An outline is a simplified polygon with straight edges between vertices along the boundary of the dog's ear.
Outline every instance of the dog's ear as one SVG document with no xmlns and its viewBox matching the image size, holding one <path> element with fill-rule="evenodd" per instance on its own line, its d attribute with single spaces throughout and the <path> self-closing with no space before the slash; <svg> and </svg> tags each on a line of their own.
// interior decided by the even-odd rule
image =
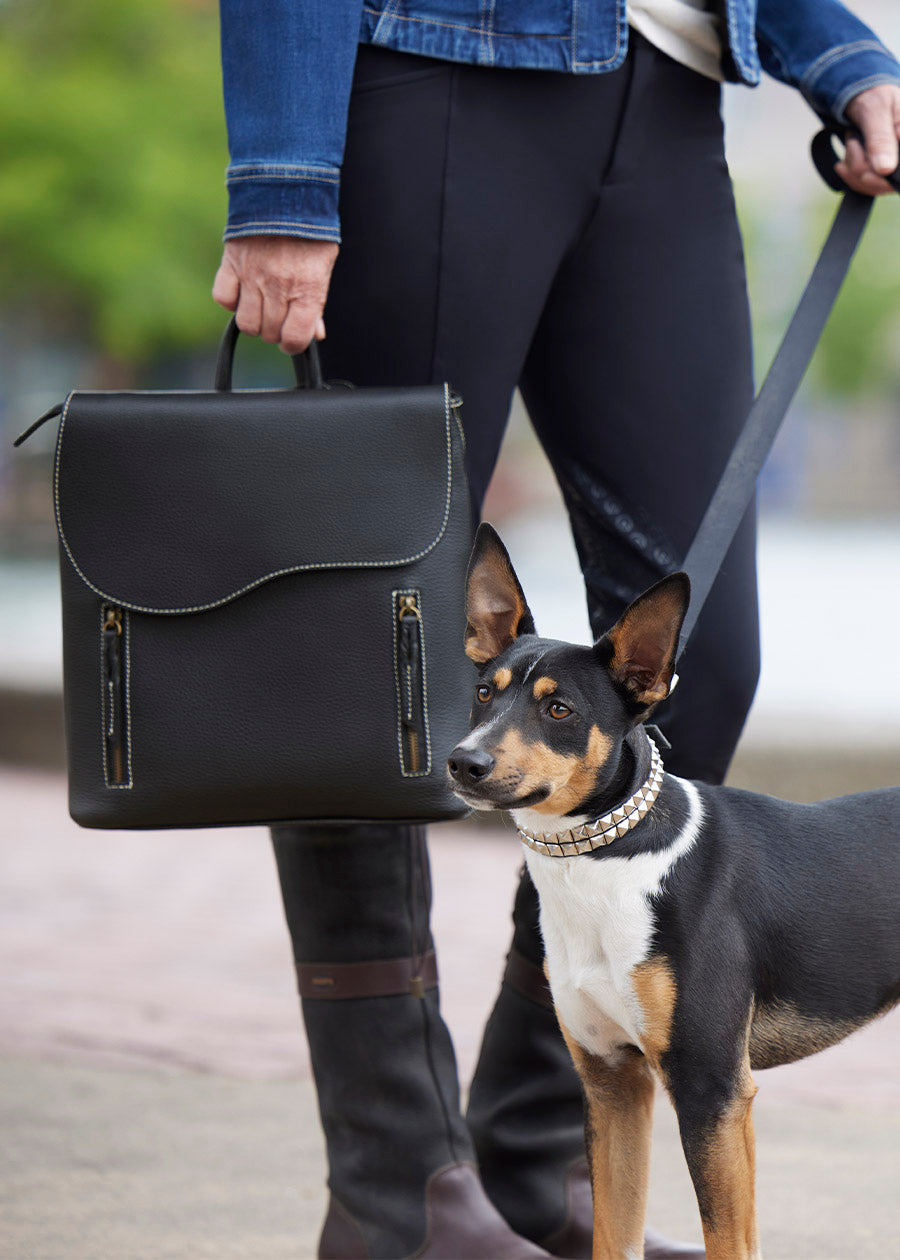
<svg viewBox="0 0 900 1260">
<path fill-rule="evenodd" d="M 671 688 L 681 629 L 690 599 L 690 582 L 686 573 L 677 572 L 661 580 L 634 601 L 616 624 L 596 645 L 607 661 L 607 667 L 613 679 L 625 687 L 635 703 L 642 708 L 649 708 L 667 697 Z"/>
<path fill-rule="evenodd" d="M 521 634 L 535 634 L 534 622 L 505 547 L 494 529 L 485 522 L 479 526 L 468 569 L 466 595 L 467 627 L 465 637 L 465 653 L 479 665 L 495 658 Z"/>
</svg>

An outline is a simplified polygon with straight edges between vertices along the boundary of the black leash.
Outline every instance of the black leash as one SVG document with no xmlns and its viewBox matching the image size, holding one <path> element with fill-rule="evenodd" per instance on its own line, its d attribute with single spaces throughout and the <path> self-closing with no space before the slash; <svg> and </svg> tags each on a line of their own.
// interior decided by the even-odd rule
<svg viewBox="0 0 900 1260">
<path fill-rule="evenodd" d="M 682 566 L 691 579 L 691 599 L 677 654 L 681 655 L 755 490 L 756 482 L 787 411 L 810 362 L 865 227 L 874 199 L 847 189 L 834 170 L 833 130 L 825 129 L 812 142 L 812 157 L 821 176 L 831 188 L 845 192 L 825 243 L 780 346 L 747 417 L 739 437 Z M 888 179 L 900 193 L 900 167 Z"/>
</svg>

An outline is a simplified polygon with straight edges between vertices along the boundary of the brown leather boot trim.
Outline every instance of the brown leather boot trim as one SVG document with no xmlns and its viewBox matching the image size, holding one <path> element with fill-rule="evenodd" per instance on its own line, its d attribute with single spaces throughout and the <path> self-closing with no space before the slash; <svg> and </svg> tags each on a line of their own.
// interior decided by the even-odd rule
<svg viewBox="0 0 900 1260">
<path fill-rule="evenodd" d="M 511 949 L 508 955 L 503 980 L 521 995 L 542 1006 L 553 1009 L 553 1002 L 550 989 L 541 966 L 535 964 L 515 949 Z"/>
<path fill-rule="evenodd" d="M 431 951 L 421 957 L 338 964 L 318 963 L 296 963 L 300 998 L 347 999 L 384 996 L 411 995 L 424 997 L 426 990 L 437 987 L 438 979 L 435 953 Z"/>
<path fill-rule="evenodd" d="M 541 1244 L 553 1257 L 565 1257 L 569 1260 L 587 1260 L 592 1254 L 593 1218 L 591 1183 L 586 1158 L 578 1158 L 570 1167 L 566 1177 L 566 1218 L 562 1226 L 553 1234 L 541 1240 Z"/>
<path fill-rule="evenodd" d="M 368 1260 L 369 1252 L 365 1239 L 357 1223 L 343 1205 L 332 1195 L 329 1200 L 328 1211 L 322 1228 L 317 1252 L 318 1260 Z"/>
<path fill-rule="evenodd" d="M 466 1161 L 438 1169 L 428 1179 L 425 1190 L 427 1233 L 422 1245 L 409 1260 L 455 1260 L 459 1257 L 470 1257 L 474 1260 L 549 1260 L 548 1253 L 537 1245 L 514 1233 L 489 1199 L 481 1183 L 475 1166 Z"/>
</svg>

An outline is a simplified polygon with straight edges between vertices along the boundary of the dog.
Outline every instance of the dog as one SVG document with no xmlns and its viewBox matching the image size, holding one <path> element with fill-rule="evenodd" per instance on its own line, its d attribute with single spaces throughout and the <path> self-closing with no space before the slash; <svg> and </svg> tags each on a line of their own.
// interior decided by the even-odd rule
<svg viewBox="0 0 900 1260">
<path fill-rule="evenodd" d="M 753 1071 L 803 1058 L 835 1043 L 900 1001 L 900 789 L 877 790 L 814 804 L 788 803 L 762 795 L 667 775 L 645 722 L 672 687 L 680 632 L 691 592 L 687 574 L 673 573 L 643 593 L 592 647 L 540 638 L 506 550 L 491 526 L 480 526 L 467 577 L 465 653 L 480 667 L 469 733 L 449 755 L 448 772 L 454 791 L 474 809 L 511 812 L 538 892 L 548 980 L 562 1031 L 583 1085 L 586 1101 L 586 1140 L 594 1202 L 593 1256 L 598 1260 L 634 1260 L 642 1255 L 655 1077 L 659 1078 L 674 1105 L 710 1260 L 752 1260 L 760 1255 L 754 1204 Z M 863 656 L 859 666 L 884 668 Z"/>
</svg>

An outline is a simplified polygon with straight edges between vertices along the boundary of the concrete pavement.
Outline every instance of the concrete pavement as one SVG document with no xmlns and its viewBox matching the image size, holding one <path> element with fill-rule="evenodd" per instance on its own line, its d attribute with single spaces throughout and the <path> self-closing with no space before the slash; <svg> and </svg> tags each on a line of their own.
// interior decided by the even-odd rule
<svg viewBox="0 0 900 1260">
<path fill-rule="evenodd" d="M 325 1201 L 322 1147 L 271 853 L 261 829 L 182 833 L 82 832 L 66 817 L 64 780 L 56 774 L 0 770 L 0 1126 L 0 1255 L 5 1260 L 283 1260 L 312 1257 Z M 900 1011 L 806 1063 L 759 1074 L 756 1119 L 763 1250 L 768 1259 L 857 1260 L 900 1254 Z M 511 831 L 463 825 L 433 828 L 432 847 L 444 1011 L 456 1040 L 463 1082 L 471 1075 L 483 1020 L 492 1002 L 507 943 L 508 910 L 521 854 Z M 657 1108 L 652 1205 L 653 1224 L 674 1236 L 699 1237 L 698 1219 L 670 1108 L 663 1098 Z"/>
</svg>

